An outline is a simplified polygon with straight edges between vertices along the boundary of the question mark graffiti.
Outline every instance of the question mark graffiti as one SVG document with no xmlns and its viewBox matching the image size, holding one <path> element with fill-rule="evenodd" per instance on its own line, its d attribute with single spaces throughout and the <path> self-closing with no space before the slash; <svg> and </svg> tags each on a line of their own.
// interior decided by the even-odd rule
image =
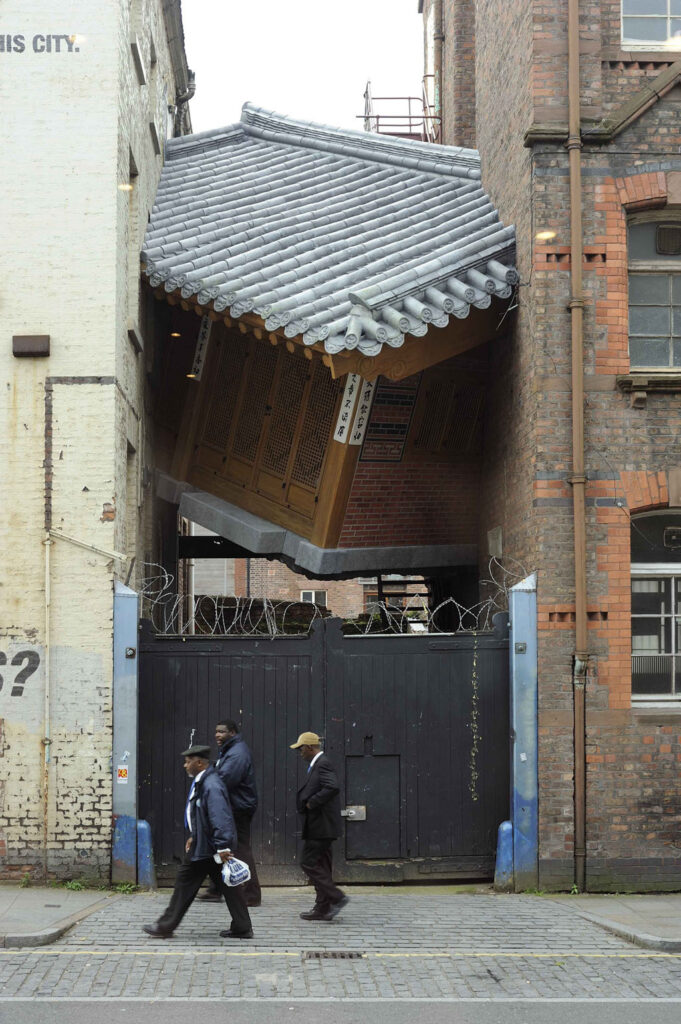
<svg viewBox="0 0 681 1024">
<path fill-rule="evenodd" d="M 36 651 L 21 651 L 14 656 L 11 663 L 13 665 L 20 665 L 23 661 L 27 661 L 27 665 L 17 673 L 11 692 L 11 696 L 20 696 L 23 694 L 24 686 L 27 680 L 37 669 L 41 659 Z"/>
<path fill-rule="evenodd" d="M 25 650 L 17 653 L 12 659 L 11 664 L 14 666 L 20 666 L 25 660 L 27 663 L 16 675 L 14 679 L 10 696 L 22 696 L 24 691 L 24 687 L 27 680 L 37 669 L 40 663 L 40 657 L 38 652 Z M 7 657 L 5 653 L 0 650 L 0 666 L 5 666 L 7 663 Z M 4 678 L 0 674 L 0 690 L 2 690 L 4 683 Z"/>
</svg>

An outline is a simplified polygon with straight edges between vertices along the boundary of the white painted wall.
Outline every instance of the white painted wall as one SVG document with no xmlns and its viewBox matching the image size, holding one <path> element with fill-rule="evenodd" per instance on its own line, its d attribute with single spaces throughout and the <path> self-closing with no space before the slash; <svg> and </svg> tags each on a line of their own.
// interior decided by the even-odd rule
<svg viewBox="0 0 681 1024">
<path fill-rule="evenodd" d="M 160 0 L 3 0 L 0 16 L 0 98 L 5 128 L 0 174 L 0 214 L 4 243 L 0 249 L 0 478 L 2 482 L 0 612 L 0 876 L 43 870 L 45 839 L 49 874 L 106 876 L 109 870 L 112 802 L 111 721 L 113 580 L 126 578 L 129 563 L 57 538 L 50 545 L 49 587 L 45 564 L 45 523 L 88 546 L 142 560 L 141 541 L 145 492 L 138 482 L 144 461 L 141 415 L 146 354 L 136 354 L 127 334 L 138 318 L 139 250 L 163 160 L 153 149 L 150 120 L 163 140 L 165 104 L 174 102 L 174 83 Z M 50 334 L 50 358 L 14 358 L 12 335 Z M 41 661 L 22 687 L 13 686 L 14 677 L 29 661 L 17 656 L 27 650 Z M 147 84 L 140 85 L 129 44 L 132 32 L 139 37 Z M 45 788 L 42 742 L 49 728 L 52 740 Z M 45 715 L 45 667 L 48 649 L 50 684 L 49 727 Z M 138 170 L 131 193 L 118 188 L 129 182 L 130 152 Z M 49 637 L 46 633 L 46 593 L 50 592 Z"/>
</svg>

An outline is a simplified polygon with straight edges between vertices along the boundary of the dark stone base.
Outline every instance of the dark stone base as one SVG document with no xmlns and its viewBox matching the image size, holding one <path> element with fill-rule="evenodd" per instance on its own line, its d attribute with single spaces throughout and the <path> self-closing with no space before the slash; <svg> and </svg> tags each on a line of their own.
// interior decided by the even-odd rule
<svg viewBox="0 0 681 1024">
<path fill-rule="evenodd" d="M 681 891 L 681 856 L 673 858 L 609 859 L 588 859 L 586 871 L 587 883 L 587 892 L 666 892 Z"/>
</svg>

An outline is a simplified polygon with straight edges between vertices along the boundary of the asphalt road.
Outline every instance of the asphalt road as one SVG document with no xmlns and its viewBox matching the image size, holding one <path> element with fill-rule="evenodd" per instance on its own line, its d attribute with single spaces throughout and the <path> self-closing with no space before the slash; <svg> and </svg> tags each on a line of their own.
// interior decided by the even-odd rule
<svg viewBox="0 0 681 1024">
<path fill-rule="evenodd" d="M 0 1001 L 0 1023 L 10 1024 L 121 1024 L 143 1020 L 145 1024 L 185 1024 L 189 1021 L 206 1020 L 231 1024 L 281 1024 L 288 1019 L 299 1024 L 361 1024 L 413 1024 L 416 1020 L 420 1024 L 549 1024 L 557 1019 L 562 1024 L 677 1024 L 681 1018 L 681 1001 L 646 1000 L 642 1001 L 620 1000 L 415 1000 L 302 1000 L 255 999 L 251 1000 L 119 1000 L 95 999 L 67 1000 L 15 999 Z"/>
</svg>

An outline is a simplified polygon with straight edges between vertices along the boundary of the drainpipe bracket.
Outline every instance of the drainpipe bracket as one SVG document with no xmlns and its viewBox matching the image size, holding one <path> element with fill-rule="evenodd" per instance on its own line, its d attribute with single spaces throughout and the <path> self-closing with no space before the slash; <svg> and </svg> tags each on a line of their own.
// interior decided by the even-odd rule
<svg viewBox="0 0 681 1024">
<path fill-rule="evenodd" d="M 579 298 L 573 297 L 567 304 L 566 308 L 570 310 L 577 308 L 583 309 L 586 304 L 585 300 L 583 298 Z"/>
</svg>

